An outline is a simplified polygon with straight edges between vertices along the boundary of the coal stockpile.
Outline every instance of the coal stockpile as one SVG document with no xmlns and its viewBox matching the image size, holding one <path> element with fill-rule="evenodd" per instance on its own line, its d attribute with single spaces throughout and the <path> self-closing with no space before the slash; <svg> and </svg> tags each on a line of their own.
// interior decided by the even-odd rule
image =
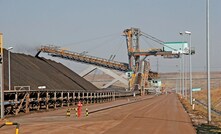
<svg viewBox="0 0 221 134">
<path fill-rule="evenodd" d="M 30 86 L 31 91 L 32 90 L 37 90 L 39 86 L 46 86 L 46 90 L 84 90 L 82 91 L 90 90 L 88 91 L 94 90 L 98 90 L 98 88 L 71 70 L 60 63 L 58 63 L 54 61 L 43 58 L 37 58 L 29 55 L 14 53 L 10 53 L 11 69 L 11 90 L 13 90 L 15 85 L 16 86 Z M 8 51 L 4 49 L 4 55 L 3 59 L 4 59 L 3 65 L 4 67 L 4 90 L 8 90 Z"/>
</svg>

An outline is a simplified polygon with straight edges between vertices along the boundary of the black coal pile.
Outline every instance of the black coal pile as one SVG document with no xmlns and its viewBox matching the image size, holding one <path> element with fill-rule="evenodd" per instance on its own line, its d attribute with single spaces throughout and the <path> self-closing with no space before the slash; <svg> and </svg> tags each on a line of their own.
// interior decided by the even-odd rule
<svg viewBox="0 0 221 134">
<path fill-rule="evenodd" d="M 11 60 L 11 90 L 13 90 L 15 85 L 16 86 L 30 86 L 31 90 L 37 90 L 39 86 L 46 86 L 47 91 L 48 90 L 98 90 L 98 88 L 68 68 L 63 65 L 63 64 L 50 60 L 43 58 L 38 58 L 28 55 L 16 53 L 10 53 Z M 3 63 L 4 69 L 4 90 L 8 90 L 8 51 L 4 49 L 4 59 Z"/>
</svg>

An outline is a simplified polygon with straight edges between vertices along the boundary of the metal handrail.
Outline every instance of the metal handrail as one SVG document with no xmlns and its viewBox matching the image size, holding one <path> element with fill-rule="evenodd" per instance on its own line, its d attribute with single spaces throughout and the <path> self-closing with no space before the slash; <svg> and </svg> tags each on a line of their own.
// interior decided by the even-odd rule
<svg viewBox="0 0 221 134">
<path fill-rule="evenodd" d="M 20 124 L 15 122 L 5 122 L 4 124 L 0 125 L 0 129 L 1 128 L 4 126 L 16 125 L 16 129 L 15 134 L 19 134 L 19 128 Z"/>
</svg>

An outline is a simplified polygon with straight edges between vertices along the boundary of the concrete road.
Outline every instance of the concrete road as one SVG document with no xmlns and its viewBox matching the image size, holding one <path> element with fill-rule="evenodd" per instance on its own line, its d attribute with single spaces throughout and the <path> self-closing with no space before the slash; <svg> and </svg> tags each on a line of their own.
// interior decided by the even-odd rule
<svg viewBox="0 0 221 134">
<path fill-rule="evenodd" d="M 151 98 L 145 97 L 145 100 L 130 104 L 119 107 L 113 108 L 108 110 L 96 112 L 91 114 L 87 117 L 83 116 L 80 118 L 76 118 L 73 110 L 70 117 L 66 117 L 66 108 L 49 112 L 39 113 L 35 113 L 27 115 L 17 117 L 9 118 L 8 120 L 21 123 L 21 125 L 19 130 L 21 134 L 62 134 L 60 133 L 69 134 L 192 134 L 196 133 L 193 127 L 188 115 L 184 110 L 181 104 L 174 93 L 167 95 L 163 95 Z M 112 105 L 115 105 L 119 103 L 130 102 L 128 99 L 118 101 L 93 105 L 84 106 L 83 109 L 84 112 L 86 107 L 90 110 L 94 110 L 98 109 Z M 15 132 L 15 126 L 6 126 L 0 129 L 0 134 L 10 134 Z"/>
</svg>

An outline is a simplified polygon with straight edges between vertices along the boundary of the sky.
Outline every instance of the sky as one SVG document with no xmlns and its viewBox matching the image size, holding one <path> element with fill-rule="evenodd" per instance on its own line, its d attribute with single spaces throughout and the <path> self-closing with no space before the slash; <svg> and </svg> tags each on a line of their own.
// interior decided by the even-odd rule
<svg viewBox="0 0 221 134">
<path fill-rule="evenodd" d="M 0 32 L 2 32 L 4 37 L 4 48 L 13 47 L 12 52 L 17 52 L 35 55 L 39 46 L 48 44 L 62 47 L 75 52 L 85 52 L 89 55 L 105 58 L 108 58 L 115 53 L 116 57 L 115 60 L 123 62 L 128 62 L 125 37 L 122 34 L 123 30 L 133 27 L 140 28 L 141 31 L 151 35 L 165 42 L 190 41 L 189 36 L 180 36 L 178 32 L 191 31 L 191 45 L 195 48 L 196 54 L 192 56 L 192 65 L 193 71 L 206 71 L 206 0 L 130 0 L 77 0 L 4 0 L 0 0 Z M 211 71 L 221 71 L 221 62 L 218 60 L 221 56 L 220 52 L 221 48 L 221 0 L 210 0 L 210 43 Z M 172 72 L 180 70 L 176 65 L 180 66 L 179 59 L 166 59 L 162 57 L 151 57 L 149 59 L 151 66 L 151 70 L 156 71 L 158 67 L 159 72 Z M 87 66 L 74 63 L 71 61 L 67 61 L 50 57 L 44 54 L 40 55 L 63 63 L 78 73 Z M 148 49 L 154 47 L 163 47 L 142 36 L 142 49 Z M 186 55 L 186 64 L 189 58 Z M 185 68 L 189 67 L 187 63 Z"/>
</svg>

